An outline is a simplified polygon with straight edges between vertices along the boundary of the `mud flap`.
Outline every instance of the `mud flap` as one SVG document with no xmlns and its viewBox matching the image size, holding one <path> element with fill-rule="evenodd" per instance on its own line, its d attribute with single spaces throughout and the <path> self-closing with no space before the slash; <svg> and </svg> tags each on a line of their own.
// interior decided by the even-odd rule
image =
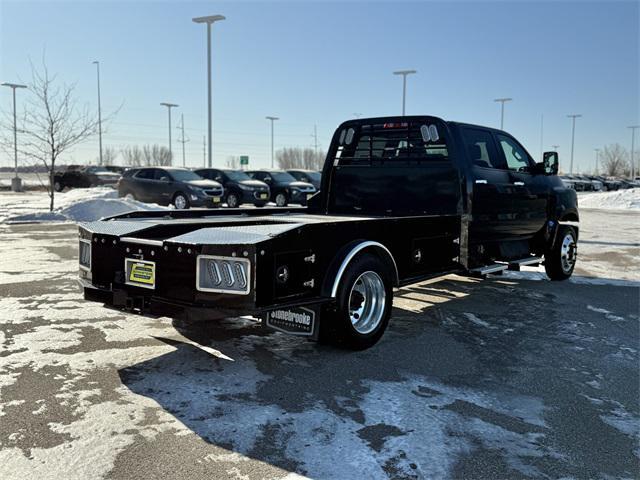
<svg viewBox="0 0 640 480">
<path fill-rule="evenodd" d="M 307 305 L 303 306 L 286 307 L 265 312 L 262 316 L 262 323 L 265 328 L 293 335 L 306 337 L 312 340 L 318 340 L 319 336 L 321 305 Z"/>
</svg>

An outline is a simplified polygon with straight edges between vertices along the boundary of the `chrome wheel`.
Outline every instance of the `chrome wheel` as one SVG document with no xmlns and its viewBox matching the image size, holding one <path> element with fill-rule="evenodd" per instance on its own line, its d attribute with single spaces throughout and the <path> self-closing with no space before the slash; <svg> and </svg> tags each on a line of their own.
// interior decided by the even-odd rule
<svg viewBox="0 0 640 480">
<path fill-rule="evenodd" d="M 381 277 L 375 271 L 366 271 L 359 276 L 353 285 L 349 297 L 349 313 L 351 322 L 354 329 L 361 334 L 368 334 L 375 330 L 381 322 L 385 311 L 386 297 L 385 285 Z"/>
<path fill-rule="evenodd" d="M 564 237 L 561 245 L 560 254 L 560 259 L 561 267 L 564 273 L 569 274 L 572 270 L 576 262 L 577 252 L 577 245 L 575 239 L 573 235 L 568 233 Z"/>
<path fill-rule="evenodd" d="M 131 193 L 127 193 L 124 197 L 126 200 L 131 201 L 135 200 L 135 196 Z"/>
<path fill-rule="evenodd" d="M 178 209 L 185 209 L 187 205 L 187 201 L 185 197 L 182 195 L 178 195 L 175 197 L 174 204 L 177 210 Z"/>
</svg>

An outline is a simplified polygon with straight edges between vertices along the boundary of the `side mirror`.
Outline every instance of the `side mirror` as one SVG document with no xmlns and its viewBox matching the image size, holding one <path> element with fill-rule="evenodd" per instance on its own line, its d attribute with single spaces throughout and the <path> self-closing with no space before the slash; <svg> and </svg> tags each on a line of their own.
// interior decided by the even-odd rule
<svg viewBox="0 0 640 480">
<path fill-rule="evenodd" d="M 557 175 L 559 168 L 559 160 L 558 153 L 554 151 L 544 152 L 543 157 L 542 167 L 544 174 L 549 175 Z"/>
<path fill-rule="evenodd" d="M 263 181 L 267 183 L 271 183 L 272 180 L 271 177 L 265 177 Z"/>
<path fill-rule="evenodd" d="M 168 182 L 170 181 L 169 177 L 165 176 L 161 176 L 160 179 L 160 181 L 164 182 Z"/>
</svg>

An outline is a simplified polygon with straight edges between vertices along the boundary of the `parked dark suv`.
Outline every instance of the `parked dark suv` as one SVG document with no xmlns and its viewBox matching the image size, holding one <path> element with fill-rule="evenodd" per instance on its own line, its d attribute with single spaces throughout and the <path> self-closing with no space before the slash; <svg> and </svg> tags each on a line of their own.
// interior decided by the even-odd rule
<svg viewBox="0 0 640 480">
<path fill-rule="evenodd" d="M 261 181 L 265 183 L 269 186 L 271 193 L 271 201 L 275 202 L 277 206 L 283 207 L 290 203 L 298 204 L 306 206 L 308 199 L 317 191 L 311 183 L 297 181 L 292 175 L 285 171 L 281 170 L 271 170 L 265 169 L 263 170 L 257 170 L 246 172 L 253 178 Z"/>
<path fill-rule="evenodd" d="M 73 188 L 85 188 L 104 185 L 115 186 L 120 177 L 120 174 L 108 171 L 105 167 L 95 166 L 90 166 L 70 165 L 54 173 L 53 182 L 53 187 L 55 191 L 60 192 L 66 187 Z"/>
<path fill-rule="evenodd" d="M 300 169 L 290 169 L 286 171 L 291 174 L 296 180 L 309 183 L 313 185 L 316 190 L 320 190 L 321 182 L 321 173 L 317 171 L 312 170 Z"/>
<path fill-rule="evenodd" d="M 195 173 L 206 179 L 217 181 L 223 185 L 225 193 L 225 201 L 230 208 L 234 208 L 244 203 L 251 203 L 258 207 L 262 207 L 270 200 L 270 193 L 269 186 L 265 183 L 261 181 L 253 179 L 244 172 L 238 170 L 205 168 L 196 170 Z"/>
<path fill-rule="evenodd" d="M 172 204 L 178 209 L 187 209 L 192 206 L 209 207 L 217 207 L 221 205 L 224 191 L 221 183 L 204 179 L 195 173 L 187 169 L 167 167 L 147 167 L 137 169 L 127 170 L 118 184 L 119 197 L 129 196 L 139 201 L 164 205 Z"/>
</svg>

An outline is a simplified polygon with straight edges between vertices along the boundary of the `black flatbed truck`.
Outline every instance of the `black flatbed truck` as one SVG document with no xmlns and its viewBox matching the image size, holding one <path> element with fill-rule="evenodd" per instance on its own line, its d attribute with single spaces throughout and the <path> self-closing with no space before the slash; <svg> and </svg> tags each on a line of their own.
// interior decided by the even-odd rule
<svg viewBox="0 0 640 480">
<path fill-rule="evenodd" d="M 576 193 L 557 178 L 558 153 L 546 152 L 538 164 L 514 138 L 505 132 L 490 128 L 445 121 L 430 115 L 349 120 L 341 125 L 334 134 L 322 174 L 322 187 L 305 208 L 145 211 L 132 212 L 80 225 L 80 278 L 86 300 L 104 302 L 105 306 L 195 321 L 250 315 L 261 318 L 266 327 L 359 349 L 373 345 L 382 335 L 390 318 L 394 288 L 452 273 L 478 276 L 543 263 L 551 280 L 564 280 L 572 274 L 577 254 L 578 214 Z"/>
</svg>

